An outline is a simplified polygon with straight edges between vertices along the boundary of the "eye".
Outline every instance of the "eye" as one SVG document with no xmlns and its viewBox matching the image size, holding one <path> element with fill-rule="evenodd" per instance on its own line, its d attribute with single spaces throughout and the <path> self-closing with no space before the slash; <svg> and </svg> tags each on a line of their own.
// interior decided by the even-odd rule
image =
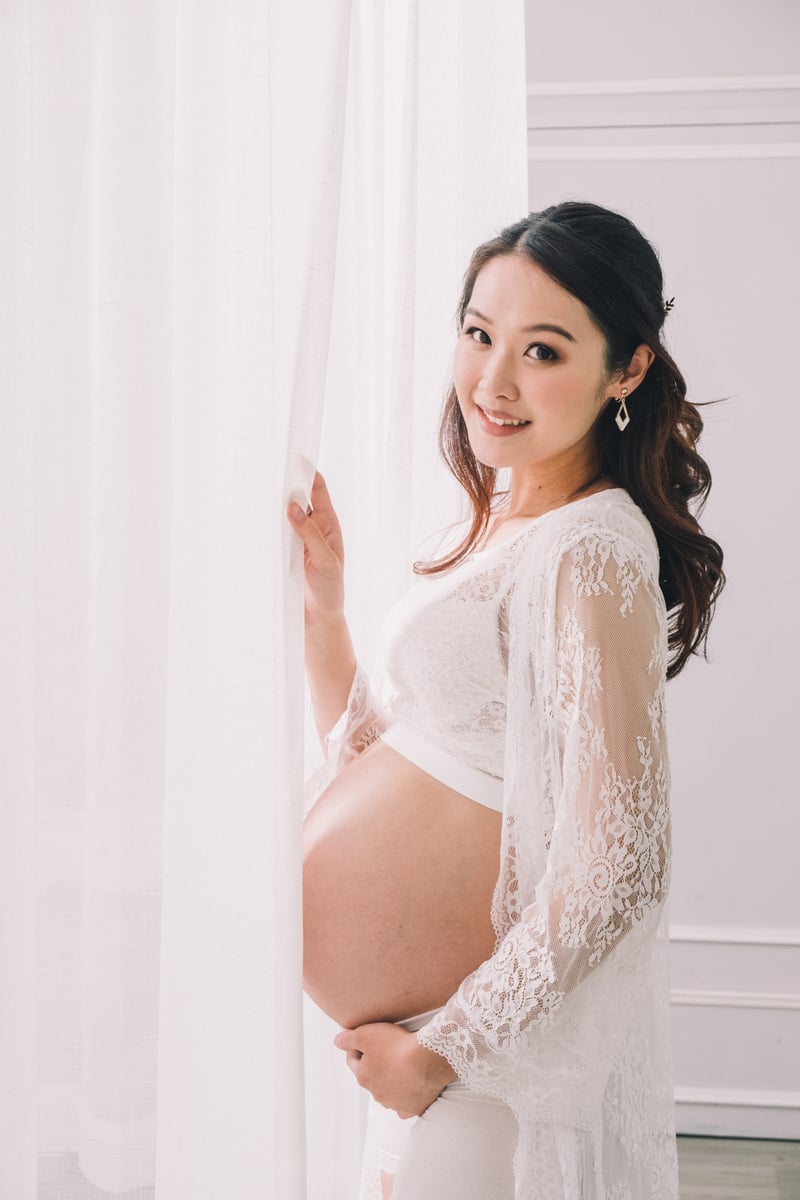
<svg viewBox="0 0 800 1200">
<path fill-rule="evenodd" d="M 557 361 L 559 357 L 555 351 L 550 347 L 541 343 L 534 343 L 527 349 L 526 354 L 538 361 Z"/>
<path fill-rule="evenodd" d="M 491 344 L 489 336 L 486 332 L 478 327 L 468 327 L 470 328 L 465 328 L 463 332 L 474 341 L 478 344 L 486 345 Z M 474 334 L 482 335 L 487 340 L 482 342 L 473 337 Z"/>
</svg>

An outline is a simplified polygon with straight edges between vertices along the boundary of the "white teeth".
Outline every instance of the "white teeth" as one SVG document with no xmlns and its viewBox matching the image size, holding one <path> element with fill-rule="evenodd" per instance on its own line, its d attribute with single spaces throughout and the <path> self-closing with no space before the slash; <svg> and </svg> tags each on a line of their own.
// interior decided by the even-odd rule
<svg viewBox="0 0 800 1200">
<path fill-rule="evenodd" d="M 481 409 L 481 411 L 488 421 L 501 426 L 518 426 L 530 423 L 530 422 L 516 419 L 498 419 L 493 417 L 487 412 Z"/>
</svg>

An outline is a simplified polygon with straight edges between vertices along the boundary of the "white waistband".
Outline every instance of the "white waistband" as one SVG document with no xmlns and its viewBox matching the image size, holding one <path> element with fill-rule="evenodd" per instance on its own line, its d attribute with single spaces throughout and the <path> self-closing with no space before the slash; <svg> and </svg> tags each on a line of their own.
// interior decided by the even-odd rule
<svg viewBox="0 0 800 1200">
<path fill-rule="evenodd" d="M 437 1008 L 396 1022 L 394 1023 L 412 1032 L 416 1032 L 429 1022 L 437 1013 L 441 1011 L 441 1008 Z"/>
<path fill-rule="evenodd" d="M 503 812 L 503 780 L 482 770 L 462 761 L 428 740 L 407 725 L 395 721 L 380 735 L 383 742 L 414 763 L 427 773 L 468 798 L 497 812 Z"/>
</svg>

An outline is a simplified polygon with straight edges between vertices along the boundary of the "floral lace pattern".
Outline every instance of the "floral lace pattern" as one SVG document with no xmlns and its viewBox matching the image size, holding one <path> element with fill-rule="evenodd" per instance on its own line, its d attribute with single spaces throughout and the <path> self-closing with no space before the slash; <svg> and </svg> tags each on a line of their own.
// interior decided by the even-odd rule
<svg viewBox="0 0 800 1200">
<path fill-rule="evenodd" d="M 504 611 L 513 579 L 513 564 L 528 533 L 504 546 L 489 548 L 442 576 L 419 579 L 388 615 L 381 632 L 381 666 L 377 691 L 382 706 L 395 720 L 411 727 L 438 747 L 472 766 L 498 778 L 502 778 L 507 721 L 506 704 L 507 631 L 504 624 Z"/>
<path fill-rule="evenodd" d="M 326 739 L 327 756 L 337 772 L 375 741 L 386 727 L 386 716 L 375 703 L 367 675 L 358 665 L 349 694 L 347 709 Z"/>
<path fill-rule="evenodd" d="M 324 740 L 325 762 L 307 778 L 305 785 L 304 816 L 308 814 L 318 798 L 339 772 L 360 753 L 379 737 L 388 724 L 388 716 L 374 696 L 368 675 L 358 663 L 350 689 L 347 706 L 334 727 Z"/>
<path fill-rule="evenodd" d="M 626 493 L 616 488 L 546 514 L 496 562 L 492 579 L 504 677 L 504 797 L 501 866 L 491 911 L 498 938 L 494 954 L 465 979 L 445 1007 L 416 1035 L 421 1043 L 447 1059 L 467 1086 L 507 1102 L 521 1123 L 515 1166 L 516 1200 L 677 1200 L 666 955 L 666 903 L 670 874 L 669 776 L 665 727 L 666 612 L 658 583 L 658 554 L 651 528 Z M 387 708 L 364 696 L 361 681 L 339 732 L 343 745 L 360 746 L 387 717 Z M 466 614 L 486 595 L 486 577 L 475 582 Z M 460 739 L 476 736 L 474 729 L 458 729 Z"/>
</svg>

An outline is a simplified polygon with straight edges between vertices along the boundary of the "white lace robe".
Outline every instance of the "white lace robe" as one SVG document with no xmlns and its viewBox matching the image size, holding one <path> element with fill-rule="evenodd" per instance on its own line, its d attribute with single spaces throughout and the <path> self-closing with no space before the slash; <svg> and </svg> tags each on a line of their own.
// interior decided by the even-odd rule
<svg viewBox="0 0 800 1200">
<path fill-rule="evenodd" d="M 497 937 L 495 953 L 467 978 L 437 1016 L 417 1035 L 421 1043 L 446 1058 L 469 1088 L 501 1098 L 516 1113 L 521 1131 L 514 1165 L 517 1200 L 678 1200 L 670 1042 L 666 907 L 670 868 L 669 782 L 664 713 L 667 619 L 658 581 L 658 553 L 651 527 L 624 491 L 617 489 L 567 505 L 538 520 L 513 563 L 507 596 L 507 715 L 501 867 L 491 911 Z M 388 715 L 359 667 L 346 712 L 329 738 L 328 777 L 385 729 Z"/>
</svg>

